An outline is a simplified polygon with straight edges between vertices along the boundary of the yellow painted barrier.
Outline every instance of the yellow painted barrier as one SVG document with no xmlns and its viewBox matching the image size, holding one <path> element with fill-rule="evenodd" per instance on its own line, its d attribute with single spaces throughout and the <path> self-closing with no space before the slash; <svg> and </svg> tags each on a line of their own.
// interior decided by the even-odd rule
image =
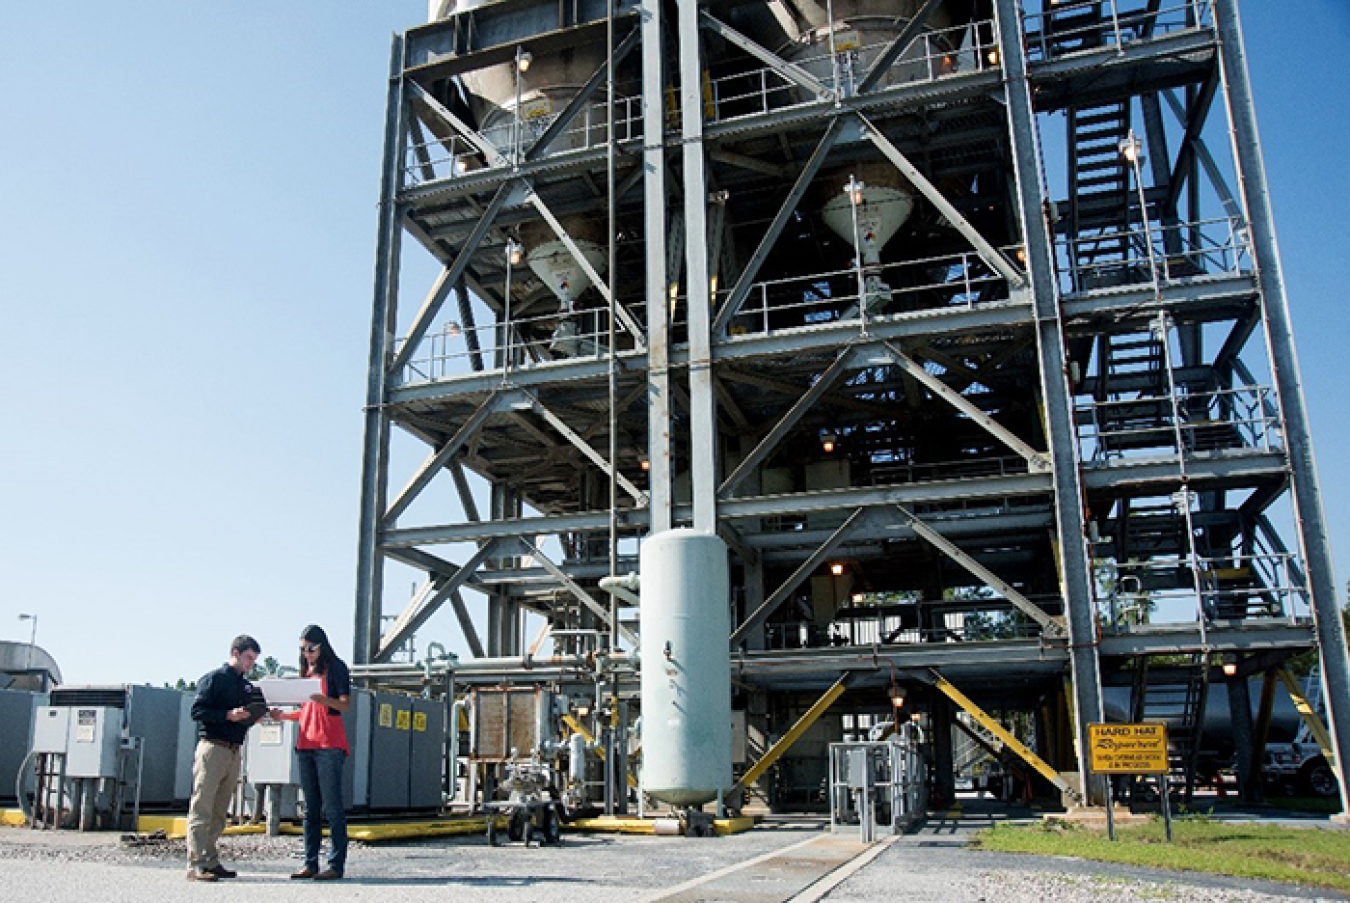
<svg viewBox="0 0 1350 903">
<path fill-rule="evenodd" d="M 565 826 L 572 830 L 649 835 L 654 834 L 655 819 L 617 816 L 600 816 L 600 817 L 576 819 Z M 745 832 L 754 827 L 756 819 L 750 816 L 714 819 L 715 835 L 724 836 Z"/>
</svg>

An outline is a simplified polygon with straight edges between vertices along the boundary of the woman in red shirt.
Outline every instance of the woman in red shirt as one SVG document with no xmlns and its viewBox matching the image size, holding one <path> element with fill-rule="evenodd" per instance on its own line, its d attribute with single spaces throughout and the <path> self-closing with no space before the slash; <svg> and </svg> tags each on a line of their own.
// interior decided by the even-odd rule
<svg viewBox="0 0 1350 903">
<path fill-rule="evenodd" d="M 290 876 L 294 879 L 335 880 L 343 878 L 348 844 L 343 791 L 343 772 L 349 749 L 341 715 L 349 708 L 351 691 L 350 673 L 345 663 L 336 656 L 323 629 L 317 625 L 308 625 L 302 632 L 300 640 L 300 677 L 306 678 L 320 677 L 322 692 L 314 694 L 298 711 L 282 714 L 283 719 L 298 721 L 296 747 L 304 805 L 303 825 L 305 864 L 301 870 Z M 322 820 L 326 817 L 330 834 L 330 849 L 326 867 L 320 871 L 319 860 L 322 837 Z"/>
</svg>

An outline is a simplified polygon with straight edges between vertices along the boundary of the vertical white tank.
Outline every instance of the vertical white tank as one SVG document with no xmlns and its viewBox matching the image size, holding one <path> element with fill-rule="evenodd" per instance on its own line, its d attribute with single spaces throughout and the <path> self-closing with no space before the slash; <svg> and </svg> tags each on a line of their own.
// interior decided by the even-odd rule
<svg viewBox="0 0 1350 903">
<path fill-rule="evenodd" d="M 687 529 L 675 529 L 651 536 L 641 547 L 641 594 L 642 790 L 655 798 L 676 806 L 700 805 L 731 788 L 730 636 L 729 583 L 726 546 L 718 536 Z"/>
</svg>

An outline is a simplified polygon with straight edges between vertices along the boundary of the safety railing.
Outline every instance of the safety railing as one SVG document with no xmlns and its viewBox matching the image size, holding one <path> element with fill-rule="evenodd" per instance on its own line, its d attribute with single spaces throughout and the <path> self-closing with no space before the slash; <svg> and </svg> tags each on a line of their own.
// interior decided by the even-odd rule
<svg viewBox="0 0 1350 903">
<path fill-rule="evenodd" d="M 943 612 L 939 625 L 921 625 L 918 606 L 883 606 L 874 613 L 858 608 L 849 609 L 825 627 L 809 621 L 770 622 L 765 629 L 766 648 L 776 650 L 835 647 L 1002 641 L 1037 638 L 1043 633 L 1040 626 L 1012 608 L 1010 603 L 988 599 L 988 609 Z M 1033 603 L 1058 611 L 1062 605 L 1060 597 L 1033 598 Z"/>
<path fill-rule="evenodd" d="M 422 141 L 409 141 L 404 156 L 404 185 L 409 188 L 433 181 L 448 180 L 489 169 L 506 168 L 523 161 L 524 156 L 564 113 L 562 108 L 555 109 L 551 101 L 541 99 L 521 104 L 516 113 L 471 136 L 457 134 L 442 138 L 432 137 Z M 550 156 L 566 152 L 576 152 L 605 147 L 608 137 L 606 105 L 602 100 L 585 104 L 568 125 L 552 140 L 548 152 Z M 640 96 L 615 96 L 614 140 L 622 143 L 642 135 L 642 104 Z M 480 148 L 485 142 L 500 158 L 491 158 Z"/>
<path fill-rule="evenodd" d="M 1080 459 L 1092 465 L 1105 465 L 1127 458 L 1157 457 L 1160 452 L 1188 456 L 1233 449 L 1269 452 L 1284 448 L 1282 426 L 1275 403 L 1274 390 L 1268 386 L 1244 386 L 1207 392 L 1178 391 L 1178 395 L 1149 395 L 1081 404 L 1076 408 Z"/>
<path fill-rule="evenodd" d="M 1149 38 L 1212 25 L 1212 0 L 1163 0 L 1156 10 L 1150 8 L 1156 0 L 1085 0 L 1081 2 L 1056 2 L 1045 0 L 1050 8 L 1025 16 L 1026 46 L 1029 59 L 1036 61 L 1050 60 L 1079 52 L 1113 48 L 1121 51 L 1128 44 Z"/>
<path fill-rule="evenodd" d="M 887 73 L 888 84 L 932 82 L 949 76 L 998 67 L 997 47 L 992 19 L 959 26 L 923 32 L 916 36 L 891 66 Z M 724 122 L 817 101 L 817 95 L 785 76 L 779 68 L 765 67 L 711 78 L 707 86 L 711 120 Z M 886 42 L 850 45 L 835 52 L 795 57 L 790 62 L 819 82 L 824 89 L 841 97 L 852 96 L 873 64 L 890 45 Z M 836 47 L 849 41 L 841 34 L 837 38 Z"/>
<path fill-rule="evenodd" d="M 565 312 L 557 310 L 544 314 L 511 318 L 509 325 L 496 323 L 468 328 L 452 320 L 424 337 L 415 356 L 407 362 L 395 379 L 395 385 L 406 386 L 438 382 L 479 370 L 493 372 L 546 365 L 553 362 L 605 357 L 609 348 L 609 311 L 606 306 Z M 620 351 L 635 345 L 621 322 L 615 322 Z M 639 304 L 628 307 L 638 322 L 645 322 L 645 312 Z M 403 347 L 401 340 L 395 345 L 395 353 Z"/>
<path fill-rule="evenodd" d="M 784 279 L 755 282 L 727 330 L 731 336 L 765 335 L 821 328 L 841 322 L 855 324 L 861 333 L 870 324 L 890 322 L 937 310 L 960 311 L 1008 299 L 1006 283 L 974 251 L 879 266 L 854 267 Z M 449 321 L 424 338 L 416 354 L 397 377 L 398 384 L 409 385 L 440 381 L 476 368 L 474 356 L 485 370 L 546 364 L 556 360 L 606 355 L 609 329 L 607 306 L 513 317 L 509 340 L 497 322 L 475 327 Z M 686 295 L 674 297 L 670 310 L 671 343 L 675 346 L 687 340 L 688 306 Z M 646 305 L 634 298 L 624 300 L 625 307 L 639 325 L 646 322 Z M 634 345 L 620 321 L 621 350 Z M 716 294 L 717 306 L 725 303 L 729 290 L 723 289 Z M 1018 254 L 1017 248 L 1004 250 L 1010 258 Z"/>
<path fill-rule="evenodd" d="M 1195 222 L 1171 224 L 1149 223 L 1147 229 L 1139 227 L 1105 231 L 1093 235 L 1059 238 L 1056 243 L 1056 263 L 1061 292 L 1069 293 L 1129 285 L 1154 285 L 1160 288 L 1177 281 L 1204 275 L 1240 275 L 1250 273 L 1253 265 L 1250 235 L 1241 219 L 1226 217 Z"/>
<path fill-rule="evenodd" d="M 854 321 L 863 329 L 867 323 L 901 317 L 908 313 L 938 309 L 966 309 L 995 300 L 1006 300 L 1006 282 L 974 252 L 922 259 L 881 266 L 854 267 L 804 276 L 756 282 L 729 323 L 729 335 L 766 335 L 842 321 Z M 724 299 L 727 292 L 719 292 L 719 299 Z"/>
<path fill-rule="evenodd" d="M 1236 554 L 1216 559 L 1178 555 L 1123 562 L 1098 562 L 1098 617 L 1103 630 L 1121 632 L 1144 626 L 1263 620 L 1300 621 L 1310 616 L 1310 595 L 1299 559 L 1291 554 Z"/>
<path fill-rule="evenodd" d="M 1027 463 L 1025 459 L 1013 456 L 964 458 L 947 462 L 932 462 L 920 464 L 902 461 L 873 461 L 868 472 L 869 482 L 874 486 L 893 485 L 951 479 L 1003 476 L 1027 473 Z"/>
</svg>

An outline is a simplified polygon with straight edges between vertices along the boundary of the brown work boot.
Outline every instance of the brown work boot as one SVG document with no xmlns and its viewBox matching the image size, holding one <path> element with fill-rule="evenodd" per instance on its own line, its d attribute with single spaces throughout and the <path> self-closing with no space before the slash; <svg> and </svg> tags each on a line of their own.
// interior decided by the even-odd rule
<svg viewBox="0 0 1350 903">
<path fill-rule="evenodd" d="M 206 869 L 192 868 L 187 873 L 187 880 L 194 881 L 215 882 L 220 877 L 214 872 Z"/>
</svg>

